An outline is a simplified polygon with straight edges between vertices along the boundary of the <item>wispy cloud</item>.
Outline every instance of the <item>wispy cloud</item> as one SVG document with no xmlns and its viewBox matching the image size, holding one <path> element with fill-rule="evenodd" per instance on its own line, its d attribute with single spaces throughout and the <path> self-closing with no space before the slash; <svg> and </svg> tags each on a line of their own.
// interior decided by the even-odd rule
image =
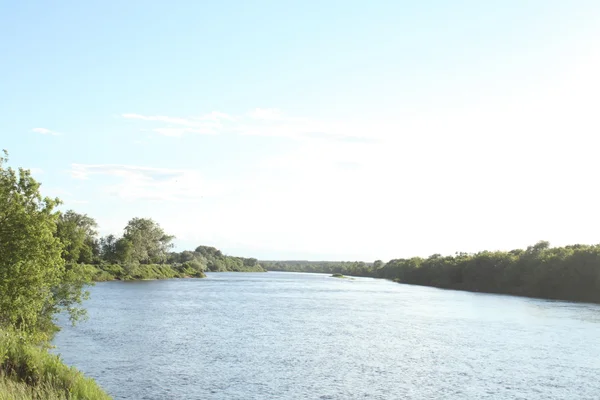
<svg viewBox="0 0 600 400">
<path fill-rule="evenodd" d="M 151 128 L 155 133 L 168 136 L 182 136 L 188 134 L 230 134 L 288 138 L 308 142 L 377 142 L 384 143 L 385 148 L 399 148 L 412 151 L 404 157 L 415 153 L 415 148 L 429 152 L 443 152 L 455 147 L 461 155 L 467 148 L 473 148 L 483 137 L 511 150 L 537 145 L 543 143 L 548 144 L 568 131 L 587 140 L 589 136 L 596 135 L 599 122 L 595 112 L 600 81 L 595 72 L 600 64 L 600 54 L 596 50 L 573 61 L 573 69 L 567 69 L 537 86 L 519 88 L 518 94 L 508 97 L 487 95 L 469 102 L 439 105 L 435 102 L 422 106 L 398 111 L 386 118 L 367 118 L 359 112 L 343 120 L 311 118 L 289 114 L 277 108 L 257 108 L 235 115 L 216 111 L 195 117 L 147 116 L 139 114 L 121 114 L 124 118 L 142 120 L 161 125 Z"/>
<path fill-rule="evenodd" d="M 164 136 L 179 137 L 188 134 L 232 134 L 273 137 L 283 137 L 304 140 L 357 141 L 364 141 L 373 140 L 374 136 L 373 125 L 363 128 L 353 123 L 334 121 L 324 121 L 300 117 L 288 116 L 278 109 L 272 108 L 256 108 L 252 111 L 236 116 L 216 111 L 200 116 L 184 118 L 160 115 L 155 116 L 129 113 L 122 114 L 122 118 L 146 121 L 163 125 L 149 130 Z"/>
<path fill-rule="evenodd" d="M 185 134 L 217 134 L 223 127 L 222 121 L 232 121 L 234 118 L 227 114 L 215 111 L 207 114 L 195 117 L 173 117 L 160 115 L 150 116 L 132 113 L 125 113 L 120 115 L 126 119 L 132 119 L 152 122 L 166 124 L 166 126 L 158 127 L 151 130 L 161 135 L 175 137 L 179 137 Z"/>
<path fill-rule="evenodd" d="M 61 135 L 61 133 L 45 128 L 33 128 L 31 131 L 35 133 L 37 133 L 45 135 L 55 135 L 53 136 Z"/>
<path fill-rule="evenodd" d="M 140 166 L 109 164 L 72 164 L 71 171 L 71 176 L 76 179 L 83 180 L 90 180 L 96 175 L 109 182 L 102 189 L 111 195 L 128 200 L 184 201 L 194 201 L 206 196 L 214 196 L 222 193 L 227 189 L 225 185 L 206 181 L 197 171 L 184 169 L 155 168 Z"/>
</svg>

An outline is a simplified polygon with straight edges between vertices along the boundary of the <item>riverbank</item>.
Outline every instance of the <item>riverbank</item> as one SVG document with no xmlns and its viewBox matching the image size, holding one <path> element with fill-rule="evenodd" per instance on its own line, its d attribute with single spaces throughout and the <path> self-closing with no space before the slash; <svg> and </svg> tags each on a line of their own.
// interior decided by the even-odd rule
<svg viewBox="0 0 600 400">
<path fill-rule="evenodd" d="M 98 400 L 108 400 L 112 398 L 102 390 L 93 379 L 85 377 L 81 372 L 64 364 L 57 355 L 50 354 L 44 346 L 31 344 L 20 335 L 6 330 L 0 330 L 0 400 L 60 400 L 75 399 Z"/>
<path fill-rule="evenodd" d="M 600 303 L 600 245 L 582 245 L 578 244 L 561 247 L 550 247 L 548 242 L 542 241 L 525 249 L 517 249 L 509 251 L 484 251 L 477 253 L 457 253 L 452 256 L 433 255 L 427 258 L 415 257 L 404 259 L 393 259 L 386 263 L 378 260 L 373 263 L 355 262 L 268 261 L 260 261 L 269 270 L 277 271 L 326 273 L 389 279 L 401 283 L 465 291 L 512 295 L 536 298 L 595 303 Z"/>
<path fill-rule="evenodd" d="M 160 279 L 183 278 L 204 278 L 206 276 L 202 270 L 194 269 L 184 265 L 153 264 L 139 265 L 132 268 L 126 268 L 117 264 L 111 265 L 85 265 L 86 273 L 90 274 L 92 280 L 96 282 L 119 280 L 149 280 Z"/>
<path fill-rule="evenodd" d="M 93 265 L 84 265 L 80 266 L 90 278 L 93 282 L 98 282 L 118 280 L 128 281 L 135 280 L 151 280 L 162 279 L 185 278 L 206 278 L 205 271 L 196 267 L 191 263 L 183 263 L 181 264 L 153 264 L 139 265 L 131 268 L 127 268 L 117 264 Z M 245 267 L 229 271 L 217 271 L 220 272 L 266 272 L 266 270 L 257 264 L 257 265 Z"/>
</svg>

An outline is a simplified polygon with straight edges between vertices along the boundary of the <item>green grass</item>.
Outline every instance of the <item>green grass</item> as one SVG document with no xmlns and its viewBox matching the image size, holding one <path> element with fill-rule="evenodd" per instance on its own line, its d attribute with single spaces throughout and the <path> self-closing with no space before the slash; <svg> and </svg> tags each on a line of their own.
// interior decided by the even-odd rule
<svg viewBox="0 0 600 400">
<path fill-rule="evenodd" d="M 85 266 L 88 270 L 92 280 L 96 282 L 118 280 L 147 280 L 194 277 L 195 278 L 202 278 L 207 276 L 202 271 L 191 267 L 186 263 L 177 265 L 165 264 L 152 264 L 138 265 L 127 270 L 119 265 L 103 265 L 97 266 L 89 265 Z"/>
<path fill-rule="evenodd" d="M 50 384 L 41 384 L 34 386 L 8 378 L 4 375 L 0 375 L 0 400 L 66 400 L 74 397 L 68 397 L 68 394 L 61 390 L 54 387 Z"/>
<path fill-rule="evenodd" d="M 16 333 L 0 330 L 0 400 L 27 400 L 31 399 L 42 400 L 74 400 L 78 399 L 95 400 L 107 400 L 112 399 L 90 378 L 86 378 L 81 372 L 64 364 L 57 355 L 50 354 L 46 349 L 29 343 Z"/>
</svg>

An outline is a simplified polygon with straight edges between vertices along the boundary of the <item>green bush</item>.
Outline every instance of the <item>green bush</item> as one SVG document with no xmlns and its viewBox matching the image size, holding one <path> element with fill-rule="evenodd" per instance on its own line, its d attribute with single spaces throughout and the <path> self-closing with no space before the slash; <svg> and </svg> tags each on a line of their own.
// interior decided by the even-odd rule
<svg viewBox="0 0 600 400">
<path fill-rule="evenodd" d="M 126 274 L 122 266 L 121 266 L 117 264 L 107 264 L 109 265 L 104 265 L 100 266 L 101 269 L 114 277 L 114 279 L 119 279 L 123 278 Z"/>
<path fill-rule="evenodd" d="M 196 277 L 200 278 L 207 277 L 204 273 L 206 266 L 197 260 L 190 260 L 192 261 L 187 261 L 180 265 L 178 269 L 182 276 Z"/>
</svg>

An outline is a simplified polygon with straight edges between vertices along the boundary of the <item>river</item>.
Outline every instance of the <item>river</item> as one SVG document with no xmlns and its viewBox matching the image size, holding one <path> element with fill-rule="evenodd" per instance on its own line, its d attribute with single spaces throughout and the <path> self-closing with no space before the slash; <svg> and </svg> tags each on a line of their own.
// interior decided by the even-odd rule
<svg viewBox="0 0 600 400">
<path fill-rule="evenodd" d="M 294 399 L 598 399 L 600 395 L 600 306 L 594 305 L 435 289 L 366 278 L 340 279 L 321 274 L 270 272 L 266 273 L 209 273 L 207 279 L 181 279 L 154 281 L 99 283 L 91 289 L 92 297 L 86 304 L 90 319 L 72 328 L 67 323 L 55 339 L 56 350 L 67 364 L 75 366 L 93 378 L 116 399 Z"/>
</svg>

